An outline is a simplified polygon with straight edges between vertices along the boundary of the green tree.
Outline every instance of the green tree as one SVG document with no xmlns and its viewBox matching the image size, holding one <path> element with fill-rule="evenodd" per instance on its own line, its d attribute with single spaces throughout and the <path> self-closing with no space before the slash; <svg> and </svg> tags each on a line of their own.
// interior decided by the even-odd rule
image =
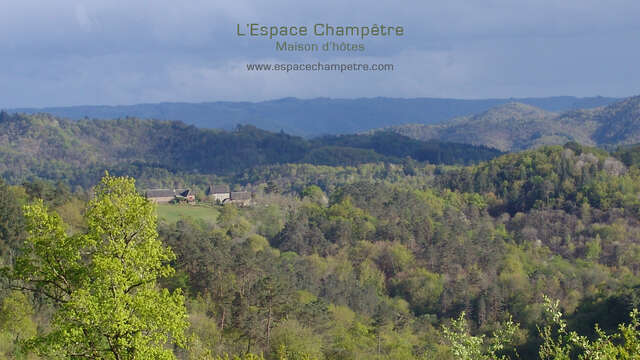
<svg viewBox="0 0 640 360">
<path fill-rule="evenodd" d="M 409 273 L 403 273 L 396 278 L 392 279 L 392 283 L 394 287 L 395 292 L 407 299 L 416 313 L 420 314 L 424 314 L 434 310 L 443 291 L 443 283 L 442 276 L 431 272 L 423 268 L 419 268 Z"/>
<path fill-rule="evenodd" d="M 307 199 L 320 205 L 325 206 L 328 204 L 328 198 L 324 193 L 321 188 L 316 185 L 311 185 L 304 189 L 301 193 L 301 197 Z"/>
<path fill-rule="evenodd" d="M 246 235 L 250 229 L 251 225 L 245 218 L 240 215 L 238 209 L 234 204 L 228 204 L 223 206 L 218 215 L 217 222 L 220 227 L 225 230 L 226 233 L 233 238 L 237 237 L 241 237 Z"/>
<path fill-rule="evenodd" d="M 321 352 L 322 339 L 319 335 L 314 333 L 312 329 L 302 326 L 299 322 L 294 319 L 285 320 L 276 327 L 273 332 L 273 340 L 271 343 L 271 353 L 277 355 L 274 357 L 278 359 L 295 360 L 309 360 L 322 358 L 322 350 Z"/>
<path fill-rule="evenodd" d="M 24 221 L 23 218 L 18 201 L 7 185 L 0 178 L 0 254 L 6 261 L 10 257 L 10 253 L 17 248 L 22 237 Z"/>
<path fill-rule="evenodd" d="M 183 345 L 187 324 L 184 300 L 180 290 L 171 293 L 165 289 L 159 289 L 156 283 L 158 278 L 170 276 L 174 270 L 167 263 L 174 258 L 172 251 L 164 247 L 158 238 L 154 205 L 137 193 L 133 178 L 112 177 L 107 174 L 94 189 L 95 197 L 89 202 L 86 217 L 88 229 L 85 233 L 68 236 L 65 232 L 65 225 L 56 213 L 50 213 L 41 201 L 24 207 L 28 237 L 13 269 L 4 269 L 15 288 L 32 291 L 50 299 L 55 305 L 55 312 L 48 332 L 28 340 L 26 348 L 49 358 L 135 359 L 171 359 L 176 358 L 167 344 Z"/>
<path fill-rule="evenodd" d="M 497 355 L 503 351 L 506 345 L 512 342 L 518 329 L 518 325 L 509 320 L 500 326 L 500 328 L 494 332 L 491 339 L 486 339 L 484 335 L 478 336 L 474 336 L 470 334 L 466 321 L 464 312 L 463 311 L 457 319 L 453 319 L 451 325 L 443 328 L 444 337 L 450 346 L 455 359 L 466 360 L 505 360 L 509 359 L 506 355 Z"/>
<path fill-rule="evenodd" d="M 545 296 L 545 308 L 551 322 L 538 331 L 543 341 L 539 349 L 539 357 L 543 360 L 562 360 L 577 359 L 582 360 L 593 359 L 612 360 L 616 359 L 631 360 L 640 359 L 640 315 L 637 309 L 633 309 L 630 314 L 631 322 L 627 324 L 618 324 L 618 332 L 610 335 L 606 333 L 596 325 L 595 330 L 597 337 L 592 341 L 586 337 L 568 329 L 562 313 L 559 309 L 559 303 Z"/>
</svg>

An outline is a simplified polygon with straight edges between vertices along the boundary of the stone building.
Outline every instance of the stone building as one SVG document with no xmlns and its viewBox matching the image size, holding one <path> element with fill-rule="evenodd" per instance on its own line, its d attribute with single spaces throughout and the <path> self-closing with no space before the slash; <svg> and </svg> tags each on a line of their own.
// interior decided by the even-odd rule
<svg viewBox="0 0 640 360">
<path fill-rule="evenodd" d="M 230 189 L 228 185 L 222 184 L 220 185 L 210 185 L 207 189 L 205 193 L 211 200 L 222 203 L 226 200 L 230 199 L 231 195 Z"/>
<path fill-rule="evenodd" d="M 252 201 L 251 193 L 250 193 L 246 191 L 242 191 L 238 192 L 231 192 L 230 194 L 230 198 L 226 201 L 223 203 L 231 203 L 235 204 L 239 206 L 247 206 L 251 205 L 251 199 Z"/>
<path fill-rule="evenodd" d="M 195 193 L 190 189 L 153 189 L 145 191 L 145 197 L 151 201 L 155 203 L 168 203 L 175 200 L 181 201 L 185 201 L 191 204 L 195 203 Z"/>
<path fill-rule="evenodd" d="M 174 190 L 166 189 L 153 189 L 151 190 L 147 190 L 145 193 L 146 198 L 155 203 L 168 203 L 174 199 L 175 199 L 175 194 Z"/>
</svg>

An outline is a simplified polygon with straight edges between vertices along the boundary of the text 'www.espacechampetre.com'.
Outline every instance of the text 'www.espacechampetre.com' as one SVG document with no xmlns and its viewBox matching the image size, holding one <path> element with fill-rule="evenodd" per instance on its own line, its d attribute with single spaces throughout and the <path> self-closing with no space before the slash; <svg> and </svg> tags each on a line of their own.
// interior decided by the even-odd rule
<svg viewBox="0 0 640 360">
<path fill-rule="evenodd" d="M 336 71 L 340 72 L 361 71 L 372 71 L 376 72 L 393 71 L 395 68 L 394 64 L 370 64 L 354 63 L 328 64 L 317 62 L 319 63 L 293 64 L 276 63 L 274 64 L 246 64 L 247 71 L 280 71 L 284 72 L 301 71 Z"/>
</svg>

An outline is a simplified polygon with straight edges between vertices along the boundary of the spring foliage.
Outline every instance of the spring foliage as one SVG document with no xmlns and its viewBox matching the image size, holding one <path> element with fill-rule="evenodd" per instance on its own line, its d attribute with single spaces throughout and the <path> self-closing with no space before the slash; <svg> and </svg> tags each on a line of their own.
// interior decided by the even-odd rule
<svg viewBox="0 0 640 360">
<path fill-rule="evenodd" d="M 158 239 L 153 205 L 136 192 L 133 179 L 107 176 L 95 188 L 95 197 L 89 202 L 86 216 L 88 231 L 70 236 L 65 233 L 65 225 L 57 214 L 49 212 L 41 201 L 24 207 L 28 237 L 14 267 L 8 274 L 15 288 L 32 291 L 47 298 L 55 304 L 55 311 L 49 331 L 25 342 L 26 348 L 49 358 L 138 359 L 171 359 L 175 357 L 166 344 L 184 344 L 184 331 L 187 326 L 186 313 L 183 297 L 179 289 L 172 293 L 156 286 L 156 279 L 172 275 L 173 269 L 166 263 L 175 257 Z"/>
</svg>

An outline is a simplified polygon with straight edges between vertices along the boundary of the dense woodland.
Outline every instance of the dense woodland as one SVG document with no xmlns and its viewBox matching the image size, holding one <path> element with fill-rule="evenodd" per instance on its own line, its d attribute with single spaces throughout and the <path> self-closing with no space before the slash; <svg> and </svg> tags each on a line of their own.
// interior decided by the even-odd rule
<svg viewBox="0 0 640 360">
<path fill-rule="evenodd" d="M 229 176 L 261 166 L 296 163 L 319 165 L 348 166 L 374 162 L 403 163 L 414 161 L 427 161 L 433 164 L 468 164 L 490 159 L 502 153 L 494 149 L 463 144 L 418 141 L 392 133 L 327 137 L 311 140 L 282 133 L 273 133 L 250 126 L 239 126 L 231 132 L 198 128 L 178 122 L 124 118 L 116 120 L 71 120 L 58 118 L 47 114 L 23 115 L 0 112 L 0 176 L 11 183 L 18 183 L 27 179 L 46 179 L 89 188 L 98 182 L 106 168 L 113 173 L 134 176 L 142 182 L 154 182 L 179 174 L 179 178 L 192 178 L 205 174 Z"/>
<path fill-rule="evenodd" d="M 211 175 L 173 171 L 158 172 L 159 182 L 200 186 L 220 178 L 254 191 L 253 207 L 220 206 L 218 216 L 202 222 L 187 218 L 155 224 L 152 205 L 134 193 L 132 180 L 107 177 L 94 189 L 64 176 L 52 181 L 26 178 L 16 183 L 17 172 L 0 184 L 0 236 L 4 286 L 0 293 L 0 353 L 7 358 L 56 358 L 45 349 L 55 348 L 58 356 L 75 341 L 87 341 L 87 350 L 111 339 L 130 350 L 126 358 L 159 358 L 202 359 L 230 356 L 273 359 L 547 359 L 594 358 L 592 354 L 607 354 L 612 358 L 634 358 L 639 352 L 637 308 L 640 302 L 640 177 L 638 147 L 624 147 L 613 153 L 572 143 L 503 155 L 474 165 L 431 164 L 414 159 L 388 160 L 420 153 L 424 149 L 411 142 L 395 147 L 378 138 L 335 137 L 310 141 L 243 128 L 231 136 L 258 139 L 281 148 L 305 149 L 300 155 L 316 159 L 324 156 L 323 147 L 370 151 L 383 157 L 336 167 L 330 160 L 308 165 L 298 158 L 246 164 L 234 173 Z M 153 334 L 167 326 L 166 333 L 153 336 L 153 343 L 137 341 L 118 343 L 125 335 L 72 332 L 57 314 L 73 314 L 85 302 L 62 303 L 42 294 L 51 284 L 42 282 L 32 291 L 27 290 L 42 263 L 33 259 L 46 259 L 54 243 L 72 250 L 87 247 L 119 253 L 117 240 L 101 240 L 111 225 L 100 222 L 115 216 L 127 230 L 137 233 L 135 224 L 142 226 L 159 262 L 145 289 L 177 309 L 184 301 L 187 323 L 176 317 L 170 324 L 152 316 Z M 79 289 L 99 289 L 100 277 L 91 266 L 112 271 L 118 263 L 92 261 L 96 251 L 81 252 L 69 260 Z M 97 124 L 105 127 L 103 145 L 123 141 L 106 128 L 112 124 L 83 122 L 68 129 L 63 121 L 54 136 L 85 132 Z M 196 152 L 186 166 L 202 166 L 205 174 L 219 164 L 215 156 L 207 163 Z M 17 117 L 11 121 L 13 131 L 29 131 L 21 122 L 50 120 L 36 117 Z M 76 144 L 70 142 L 62 159 L 73 165 Z M 163 310 L 133 302 L 147 317 Z M 171 146 L 184 146 L 194 129 L 177 126 L 187 139 Z M 59 329 L 67 329 L 66 343 L 50 335 Z M 126 119 L 127 127 L 158 125 Z M 125 276 L 132 284 L 122 295 L 136 294 L 136 282 Z M 107 353 L 93 358 L 113 359 L 115 355 Z M 116 156 L 107 152 L 82 156 Z M 337 151 L 330 156 L 353 156 Z M 286 155 L 276 151 L 263 157 Z M 162 124 L 163 131 L 178 125 Z M 246 152 L 237 159 L 253 158 Z M 81 146 L 99 146 L 88 141 Z M 128 174 L 125 168 L 115 175 Z"/>
</svg>

